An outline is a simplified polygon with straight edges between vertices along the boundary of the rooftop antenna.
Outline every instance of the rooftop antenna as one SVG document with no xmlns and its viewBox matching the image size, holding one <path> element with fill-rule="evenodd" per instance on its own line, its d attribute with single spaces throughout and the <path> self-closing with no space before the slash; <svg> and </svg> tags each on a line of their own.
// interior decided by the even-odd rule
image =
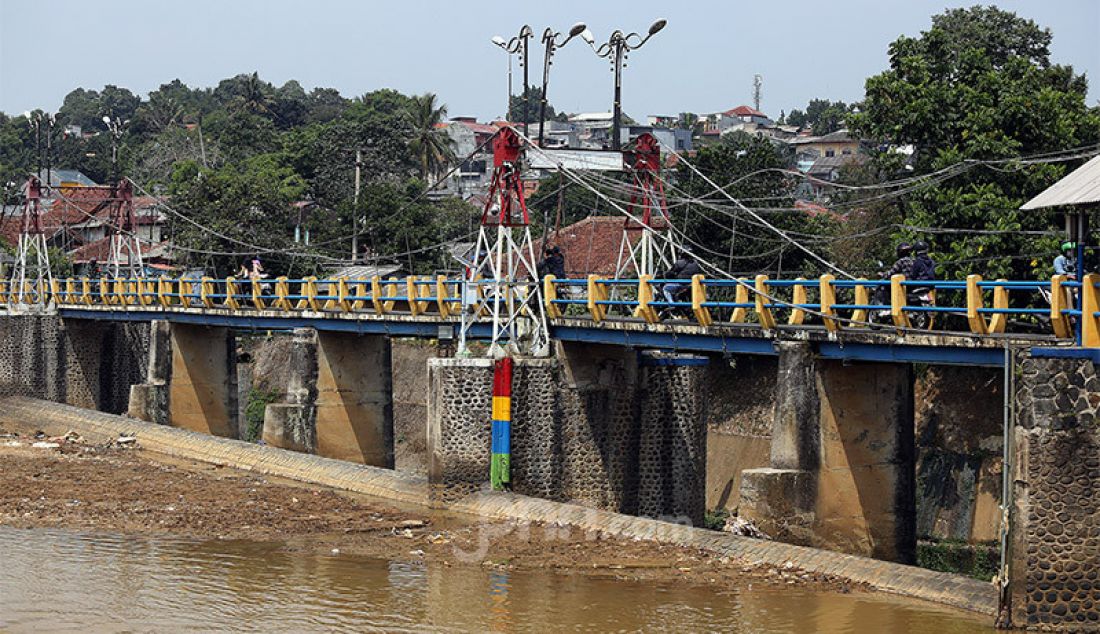
<svg viewBox="0 0 1100 634">
<path fill-rule="evenodd" d="M 761 74 L 755 74 L 753 81 L 753 97 L 754 107 L 757 111 L 761 111 L 762 89 L 763 80 Z"/>
</svg>

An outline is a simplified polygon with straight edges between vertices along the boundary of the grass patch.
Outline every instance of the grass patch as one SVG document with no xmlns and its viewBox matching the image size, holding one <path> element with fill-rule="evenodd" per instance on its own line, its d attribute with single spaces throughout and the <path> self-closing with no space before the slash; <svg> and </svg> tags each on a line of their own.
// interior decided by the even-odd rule
<svg viewBox="0 0 1100 634">
<path fill-rule="evenodd" d="M 278 397 L 278 392 L 253 389 L 249 392 L 245 415 L 247 423 L 244 440 L 248 442 L 256 442 L 262 435 L 264 419 L 264 413 L 267 405 L 276 402 Z"/>
<path fill-rule="evenodd" d="M 721 531 L 724 527 L 727 519 L 730 515 L 729 510 L 724 508 L 717 508 L 706 511 L 704 518 L 704 527 L 711 530 Z"/>
<path fill-rule="evenodd" d="M 958 540 L 920 540 L 917 547 L 917 563 L 920 567 L 932 570 L 966 575 L 984 581 L 988 581 L 997 575 L 999 566 L 999 552 L 996 544 L 971 544 Z"/>
</svg>

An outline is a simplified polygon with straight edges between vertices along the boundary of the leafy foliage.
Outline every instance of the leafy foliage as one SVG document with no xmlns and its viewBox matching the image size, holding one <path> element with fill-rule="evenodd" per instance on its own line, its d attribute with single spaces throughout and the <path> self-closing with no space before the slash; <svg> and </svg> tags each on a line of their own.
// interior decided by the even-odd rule
<svg viewBox="0 0 1100 634">
<path fill-rule="evenodd" d="M 1086 106 L 1087 81 L 1070 67 L 1050 64 L 1051 32 L 1011 13 L 992 7 L 952 9 L 933 17 L 932 28 L 917 38 L 901 37 L 889 47 L 889 70 L 868 79 L 862 111 L 849 117 L 852 127 L 865 137 L 886 143 L 911 144 L 915 149 L 909 175 L 931 174 L 971 159 L 1007 159 L 1003 167 L 975 169 L 944 183 L 921 188 L 906 198 L 901 214 L 909 225 L 955 229 L 983 229 L 999 231 L 1046 230 L 1057 224 L 1049 214 L 1019 211 L 1020 205 L 1062 176 L 1069 165 L 1025 165 L 1010 161 L 1014 157 L 1068 149 L 1096 143 L 1100 132 L 1100 112 Z M 927 236 L 947 274 L 955 278 L 973 270 L 978 262 L 987 276 L 1024 277 L 1049 274 L 1055 239 L 1008 233 L 974 235 Z M 891 158 L 886 152 L 878 163 L 886 169 Z M 912 232 L 902 231 L 895 238 L 916 239 Z"/>
</svg>

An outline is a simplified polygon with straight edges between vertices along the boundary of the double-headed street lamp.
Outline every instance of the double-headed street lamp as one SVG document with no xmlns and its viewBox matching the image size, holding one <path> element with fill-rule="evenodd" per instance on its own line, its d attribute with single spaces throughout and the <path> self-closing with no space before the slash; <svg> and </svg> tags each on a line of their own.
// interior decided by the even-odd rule
<svg viewBox="0 0 1100 634">
<path fill-rule="evenodd" d="M 644 37 L 634 32 L 626 34 L 619 30 L 614 31 L 607 42 L 597 47 L 590 38 L 585 38 L 599 57 L 609 58 L 615 79 L 614 96 L 614 108 L 612 138 L 612 149 L 617 150 L 621 148 L 620 132 L 621 124 L 621 77 L 624 60 L 629 52 L 641 47 L 654 35 L 665 27 L 668 22 L 664 19 L 659 19 L 651 25 L 647 33 Z"/>
<path fill-rule="evenodd" d="M 106 125 L 111 136 L 112 150 L 111 156 L 112 184 L 113 186 L 118 179 L 117 156 L 118 144 L 122 135 L 122 126 L 129 121 L 123 121 L 117 117 L 112 118 L 106 115 L 102 117 L 102 122 Z"/>
<path fill-rule="evenodd" d="M 529 42 L 533 35 L 533 31 L 530 26 L 524 25 L 517 36 L 507 40 L 498 35 L 492 38 L 492 42 L 506 51 L 509 55 L 518 53 L 523 70 L 524 104 L 525 108 L 524 119 L 524 136 L 528 135 L 527 112 L 530 108 L 528 86 L 528 60 Z M 505 114 L 506 119 L 511 108 L 512 89 L 511 84 L 511 74 L 509 69 L 509 94 L 508 109 Z"/>
<path fill-rule="evenodd" d="M 572 39 L 579 35 L 586 41 L 591 43 L 594 39 L 584 23 L 578 22 L 572 26 L 564 40 L 558 41 L 562 34 L 548 27 L 544 31 L 542 41 L 545 47 L 543 74 L 539 115 L 539 130 L 538 143 L 539 147 L 543 146 L 545 119 L 545 112 L 548 100 L 547 94 L 549 69 L 552 62 L 552 57 L 556 49 L 563 47 Z"/>
<path fill-rule="evenodd" d="M 52 114 L 39 111 L 32 112 L 28 111 L 23 114 L 35 132 L 36 155 L 37 161 L 37 177 L 41 179 L 43 168 L 43 155 L 45 159 L 46 179 L 45 187 L 49 188 L 52 181 L 52 144 L 53 128 L 57 118 Z M 43 128 L 45 128 L 45 151 L 43 154 L 43 147 L 42 138 Z"/>
</svg>

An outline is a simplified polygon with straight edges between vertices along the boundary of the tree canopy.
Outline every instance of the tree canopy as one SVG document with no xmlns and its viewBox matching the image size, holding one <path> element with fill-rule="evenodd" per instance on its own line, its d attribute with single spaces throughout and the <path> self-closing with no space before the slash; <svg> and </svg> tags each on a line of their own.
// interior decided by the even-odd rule
<svg viewBox="0 0 1100 634">
<path fill-rule="evenodd" d="M 1006 160 L 1000 168 L 978 167 L 938 185 L 923 186 L 905 198 L 900 211 L 907 225 L 952 230 L 981 229 L 997 233 L 951 233 L 929 237 L 950 275 L 961 275 L 978 263 L 988 276 L 1023 277 L 1049 273 L 1055 238 L 1042 239 L 1017 233 L 1022 230 L 1040 231 L 1057 225 L 1048 214 L 1019 211 L 1019 205 L 1057 180 L 1072 164 L 1021 164 L 1011 159 L 1096 144 L 1100 133 L 1100 111 L 1086 105 L 1087 81 L 1069 66 L 1051 64 L 1049 48 L 1052 38 L 1050 31 L 1012 13 L 989 6 L 949 10 L 932 18 L 932 28 L 915 38 L 902 36 L 889 46 L 889 69 L 868 79 L 861 111 L 848 117 L 854 130 L 883 147 L 909 144 L 915 149 L 907 171 L 899 171 L 898 156 L 886 150 L 876 158 L 884 178 L 930 174 L 970 160 Z M 918 237 L 911 230 L 895 234 L 897 239 Z"/>
</svg>

